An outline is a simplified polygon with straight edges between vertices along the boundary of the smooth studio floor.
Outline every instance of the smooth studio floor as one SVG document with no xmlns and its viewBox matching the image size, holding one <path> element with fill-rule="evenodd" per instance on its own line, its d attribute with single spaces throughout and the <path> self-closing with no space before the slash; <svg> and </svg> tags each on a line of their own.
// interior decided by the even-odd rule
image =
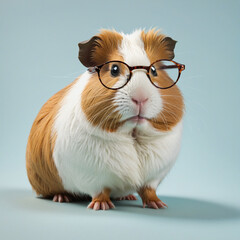
<svg viewBox="0 0 240 240">
<path fill-rule="evenodd" d="M 207 201 L 199 199 L 178 197 L 179 196 L 161 196 L 161 199 L 169 205 L 168 209 L 155 210 L 151 209 L 143 209 L 140 199 L 136 201 L 122 201 L 114 202 L 116 209 L 107 211 L 95 211 L 87 209 L 88 202 L 62 203 L 55 203 L 49 200 L 38 199 L 30 189 L 20 188 L 10 188 L 6 189 L 2 188 L 0 191 L 0 236 L 1 240 L 22 239 L 103 239 L 207 239 L 239 239 L 240 233 L 240 209 L 215 201 Z"/>
</svg>

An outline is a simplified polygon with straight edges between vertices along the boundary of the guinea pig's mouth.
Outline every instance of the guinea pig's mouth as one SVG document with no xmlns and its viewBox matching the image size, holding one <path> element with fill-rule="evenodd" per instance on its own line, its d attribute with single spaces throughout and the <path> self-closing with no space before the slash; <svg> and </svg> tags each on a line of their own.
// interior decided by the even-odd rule
<svg viewBox="0 0 240 240">
<path fill-rule="evenodd" d="M 136 123 L 142 123 L 150 119 L 147 118 L 139 115 L 135 116 L 129 118 L 124 121 L 124 122 L 129 121 Z"/>
</svg>

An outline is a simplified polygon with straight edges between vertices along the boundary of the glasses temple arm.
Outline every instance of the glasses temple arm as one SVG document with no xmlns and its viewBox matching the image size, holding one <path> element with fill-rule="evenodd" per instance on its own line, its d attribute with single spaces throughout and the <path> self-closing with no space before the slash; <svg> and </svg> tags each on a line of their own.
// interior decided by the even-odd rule
<svg viewBox="0 0 240 240">
<path fill-rule="evenodd" d="M 93 66 L 95 67 L 88 67 L 88 71 L 91 73 L 94 73 L 99 71 L 101 69 L 97 66 Z"/>
</svg>

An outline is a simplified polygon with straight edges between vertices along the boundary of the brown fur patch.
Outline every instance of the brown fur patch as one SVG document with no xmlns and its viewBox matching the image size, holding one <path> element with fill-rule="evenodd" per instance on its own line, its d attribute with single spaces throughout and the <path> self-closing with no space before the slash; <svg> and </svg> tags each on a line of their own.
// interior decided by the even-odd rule
<svg viewBox="0 0 240 240">
<path fill-rule="evenodd" d="M 183 98 L 179 89 L 175 84 L 174 86 L 168 89 L 160 89 L 160 91 L 163 103 L 163 108 L 159 115 L 155 118 L 151 120 L 150 121 L 153 126 L 154 127 L 162 131 L 168 131 L 170 130 L 182 119 L 184 111 L 184 105 Z"/>
<path fill-rule="evenodd" d="M 151 63 L 160 59 L 165 59 L 172 60 L 174 57 L 174 53 L 172 48 L 174 48 L 174 46 L 170 46 L 173 44 L 169 44 L 168 41 L 163 40 L 166 39 L 170 39 L 165 36 L 166 35 L 160 34 L 158 33 L 160 32 L 153 29 L 146 33 L 143 31 L 142 30 L 141 36 L 144 43 L 144 47 L 147 54 L 149 58 Z M 171 41 L 175 42 L 174 40 Z"/>
<path fill-rule="evenodd" d="M 138 192 L 138 193 L 142 200 L 142 202 L 147 204 L 151 201 L 155 201 L 156 202 L 160 200 L 157 196 L 156 193 L 157 192 L 153 189 L 149 187 L 145 187 L 141 188 Z"/>
<path fill-rule="evenodd" d="M 82 101 L 81 99 L 82 108 L 88 120 L 91 124 L 95 126 L 99 126 L 103 129 L 112 132 L 116 131 L 121 124 L 119 121 L 121 117 L 113 105 L 113 99 L 115 95 L 116 91 L 105 88 L 99 81 L 97 72 L 93 74 L 82 94 Z M 95 48 L 92 54 L 95 62 L 96 61 L 99 65 L 108 61 L 115 60 L 123 61 L 122 57 L 117 50 L 119 45 L 121 44 L 122 36 L 116 32 L 112 31 L 104 30 L 97 36 L 102 40 L 99 40 L 99 46 Z M 117 79 L 111 82 L 111 87 L 116 83 Z"/>
<path fill-rule="evenodd" d="M 163 102 L 163 109 L 156 118 L 150 120 L 150 122 L 154 128 L 163 131 L 168 131 L 172 129 L 182 118 L 184 111 L 184 101 L 181 93 L 177 85 L 175 85 L 168 89 L 159 89 Z M 159 34 L 159 32 L 151 29 L 148 33 L 142 32 L 142 38 L 144 43 L 144 47 L 148 57 L 151 63 L 155 62 L 157 60 L 163 59 L 167 59 L 171 60 L 174 56 L 174 52 L 169 50 L 174 46 L 168 46 L 175 43 L 168 44 L 163 40 L 166 39 L 165 35 Z"/>
<path fill-rule="evenodd" d="M 98 195 L 92 199 L 92 202 L 108 202 L 112 201 L 110 199 L 110 194 L 111 190 L 108 188 L 104 188 L 104 190 Z"/>
<path fill-rule="evenodd" d="M 93 49 L 92 56 L 97 65 L 103 64 L 104 63 L 108 61 L 115 60 L 122 60 L 122 58 L 118 52 L 117 50 L 122 41 L 122 36 L 118 33 L 115 31 L 106 30 L 102 30 L 99 35 L 96 35 L 100 38 L 97 41 L 98 45 Z"/>
<path fill-rule="evenodd" d="M 50 98 L 43 106 L 37 116 L 32 126 L 28 140 L 26 155 L 26 165 L 28 177 L 31 184 L 36 193 L 45 197 L 49 197 L 55 194 L 60 193 L 65 193 L 63 186 L 52 157 L 56 136 L 52 136 L 52 128 L 54 121 L 56 115 L 60 106 L 61 101 L 67 92 L 74 82 L 73 82 Z"/>
</svg>

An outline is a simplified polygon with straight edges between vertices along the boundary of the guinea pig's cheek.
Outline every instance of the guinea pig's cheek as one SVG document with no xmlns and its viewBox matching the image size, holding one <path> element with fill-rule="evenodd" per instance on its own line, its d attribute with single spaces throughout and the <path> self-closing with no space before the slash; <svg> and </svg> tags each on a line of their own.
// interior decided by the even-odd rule
<svg viewBox="0 0 240 240">
<path fill-rule="evenodd" d="M 151 125 L 156 129 L 160 131 L 170 131 L 182 118 L 184 110 L 184 103 L 183 98 L 180 91 L 176 85 L 168 89 L 162 89 L 160 90 L 162 102 L 162 106 L 161 110 L 157 115 L 157 116 L 150 120 Z"/>
<path fill-rule="evenodd" d="M 160 93 L 158 89 L 157 88 L 155 94 L 151 95 L 147 106 L 146 105 L 147 117 L 150 119 L 157 118 L 163 109 L 163 100 Z"/>
<path fill-rule="evenodd" d="M 89 123 L 95 127 L 99 127 L 104 130 L 111 132 L 117 131 L 120 125 L 120 120 L 121 116 L 117 110 L 113 102 L 114 95 L 114 91 L 108 89 L 104 87 L 99 83 L 98 79 L 92 78 L 87 85 L 84 90 L 82 94 L 81 101 L 81 105 L 84 113 Z"/>
</svg>

